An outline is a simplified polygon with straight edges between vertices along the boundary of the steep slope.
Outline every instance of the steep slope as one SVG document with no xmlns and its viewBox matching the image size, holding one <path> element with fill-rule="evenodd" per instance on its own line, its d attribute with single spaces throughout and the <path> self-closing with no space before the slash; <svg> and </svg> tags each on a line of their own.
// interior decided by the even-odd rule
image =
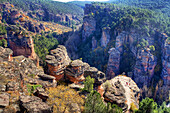
<svg viewBox="0 0 170 113">
<path fill-rule="evenodd" d="M 62 22 L 60 23 L 64 24 L 68 26 L 71 26 L 73 24 L 79 24 L 81 22 L 83 14 L 83 9 L 73 4 L 69 3 L 65 3 L 49 0 L 25 0 L 27 1 L 19 0 L 4 0 L 0 2 L 8 2 L 12 4 L 18 8 L 19 9 L 23 10 L 23 11 L 28 13 L 26 14 L 32 18 L 44 21 L 45 21 Z"/>
</svg>

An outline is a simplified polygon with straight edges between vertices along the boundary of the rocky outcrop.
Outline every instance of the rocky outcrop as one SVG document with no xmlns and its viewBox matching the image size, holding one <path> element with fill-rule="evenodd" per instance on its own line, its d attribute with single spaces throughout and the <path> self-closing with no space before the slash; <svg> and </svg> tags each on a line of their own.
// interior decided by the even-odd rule
<svg viewBox="0 0 170 113">
<path fill-rule="evenodd" d="M 116 77 L 108 81 L 107 81 L 101 85 L 101 89 L 97 91 L 102 95 L 103 95 L 105 101 L 108 102 L 113 103 L 118 105 L 122 108 L 124 112 L 129 111 L 132 105 L 132 104 L 137 108 L 139 108 L 138 102 L 139 98 L 139 93 L 140 91 L 137 85 L 136 84 L 131 78 L 124 76 L 119 75 L 119 76 Z"/>
<path fill-rule="evenodd" d="M 94 67 L 90 67 L 89 64 L 85 63 L 80 60 L 74 60 L 67 68 L 65 71 L 65 74 L 68 80 L 74 83 L 78 83 L 84 81 L 85 79 L 85 77 L 89 76 L 95 79 L 95 85 L 98 86 L 100 85 L 106 80 L 105 75 L 104 73 L 100 71 L 96 68 Z"/>
<path fill-rule="evenodd" d="M 83 39 L 81 40 L 85 41 L 89 36 L 93 34 L 94 31 L 96 31 L 96 21 L 93 17 L 85 16 L 83 20 L 83 24 L 82 37 Z"/>
<path fill-rule="evenodd" d="M 138 87 L 142 87 L 144 85 L 148 85 L 148 84 L 153 76 L 154 74 L 154 69 L 157 63 L 156 57 L 155 56 L 151 54 L 149 50 L 140 50 L 138 53 L 136 61 L 136 64 L 134 68 L 134 78 L 135 82 L 140 86 Z"/>
<path fill-rule="evenodd" d="M 50 51 L 50 55 L 47 55 L 46 57 L 46 61 L 48 68 L 48 73 L 51 75 L 56 77 L 56 80 L 60 80 L 64 78 L 64 71 L 71 61 L 68 55 L 67 56 L 67 51 L 65 47 L 61 45 L 60 45 L 55 49 Z"/>
<path fill-rule="evenodd" d="M 106 75 L 107 79 L 111 79 L 111 78 L 115 77 L 116 74 L 118 74 L 120 62 L 120 54 L 119 50 L 115 49 L 116 48 L 111 48 L 108 53 L 109 53 L 109 57 L 107 69 Z"/>
<path fill-rule="evenodd" d="M 166 34 L 162 34 L 162 38 L 161 36 L 162 40 L 162 63 L 163 67 L 161 76 L 162 76 L 164 83 L 164 85 L 169 87 L 170 90 L 170 40 L 169 40 L 167 35 Z"/>
<path fill-rule="evenodd" d="M 102 34 L 101 41 L 101 45 L 102 47 L 106 47 L 110 40 L 110 27 L 106 27 L 102 29 Z"/>
<path fill-rule="evenodd" d="M 34 96 L 20 96 L 20 98 L 19 102 L 20 100 L 21 112 L 36 113 L 52 113 L 51 109 L 52 108 L 45 103 L 43 102 L 42 101 L 40 98 Z"/>
<path fill-rule="evenodd" d="M 4 59 L 2 60 L 12 61 L 13 59 L 12 54 L 13 56 L 13 51 L 11 49 L 7 48 L 0 47 L 0 60 Z"/>
</svg>

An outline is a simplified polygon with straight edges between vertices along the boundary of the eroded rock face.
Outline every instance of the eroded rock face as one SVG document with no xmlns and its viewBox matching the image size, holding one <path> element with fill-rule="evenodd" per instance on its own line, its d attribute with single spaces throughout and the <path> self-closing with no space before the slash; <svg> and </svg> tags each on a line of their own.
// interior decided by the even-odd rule
<svg viewBox="0 0 170 113">
<path fill-rule="evenodd" d="M 67 51 L 65 47 L 61 45 L 60 45 L 55 49 L 50 51 L 50 55 L 48 55 L 46 56 L 46 60 L 48 68 L 48 72 L 51 76 L 52 75 L 56 77 L 56 80 L 60 80 L 64 78 L 64 71 L 71 61 L 68 55 L 67 56 Z"/>
<path fill-rule="evenodd" d="M 138 87 L 142 87 L 144 85 L 148 85 L 148 84 L 153 76 L 154 74 L 154 69 L 157 63 L 156 57 L 151 54 L 150 51 L 144 50 L 140 50 L 137 56 L 136 64 L 134 68 L 134 78 L 135 82 L 140 86 Z"/>
<path fill-rule="evenodd" d="M 106 75 L 107 79 L 111 79 L 112 78 L 117 74 L 118 74 L 120 62 L 120 53 L 117 49 L 113 48 L 111 48 L 108 53 L 110 54 L 109 57 L 107 71 Z"/>
<path fill-rule="evenodd" d="M 101 41 L 101 45 L 102 47 L 106 47 L 110 40 L 110 27 L 106 27 L 102 29 L 102 34 Z"/>
<path fill-rule="evenodd" d="M 163 44 L 162 42 L 162 66 L 163 64 L 162 74 L 161 75 L 164 81 L 164 85 L 169 87 L 170 90 L 170 41 L 168 40 L 168 36 L 164 34 L 161 35 L 163 35 L 162 38 L 163 42 L 162 40 Z"/>
<path fill-rule="evenodd" d="M 87 38 L 91 35 L 92 35 L 95 30 L 96 32 L 96 20 L 94 18 L 87 16 L 85 16 L 83 20 L 83 29 L 82 33 L 83 41 L 87 40 L 85 39 Z"/>
<path fill-rule="evenodd" d="M 102 95 L 103 95 L 105 101 L 108 102 L 116 104 L 120 106 L 123 110 L 123 111 L 127 111 L 130 110 L 131 105 L 133 104 L 138 108 L 139 108 L 138 101 L 139 97 L 139 93 L 140 91 L 138 87 L 134 81 L 130 78 L 125 76 L 118 76 L 112 79 L 107 81 L 101 85 L 101 89 L 97 91 Z"/>
</svg>

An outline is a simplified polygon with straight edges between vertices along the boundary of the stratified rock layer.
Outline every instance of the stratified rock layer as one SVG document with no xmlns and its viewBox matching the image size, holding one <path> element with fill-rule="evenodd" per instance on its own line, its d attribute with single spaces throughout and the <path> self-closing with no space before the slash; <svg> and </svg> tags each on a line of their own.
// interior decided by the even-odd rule
<svg viewBox="0 0 170 113">
<path fill-rule="evenodd" d="M 58 48 L 55 49 L 50 51 L 50 55 L 48 55 L 46 56 L 46 60 L 48 68 L 48 72 L 51 76 L 52 75 L 56 77 L 56 80 L 60 80 L 64 78 L 64 71 L 71 61 L 68 55 L 67 56 L 67 51 L 65 47 L 61 45 L 59 45 Z"/>
<path fill-rule="evenodd" d="M 138 101 L 139 97 L 139 93 L 140 91 L 138 87 L 134 81 L 130 78 L 125 76 L 120 76 L 120 75 L 116 77 L 103 83 L 100 90 L 97 91 L 100 92 L 101 95 L 103 95 L 105 101 L 119 105 L 124 111 L 126 111 L 130 110 L 130 108 L 132 104 L 136 106 L 136 108 L 139 108 Z"/>
</svg>

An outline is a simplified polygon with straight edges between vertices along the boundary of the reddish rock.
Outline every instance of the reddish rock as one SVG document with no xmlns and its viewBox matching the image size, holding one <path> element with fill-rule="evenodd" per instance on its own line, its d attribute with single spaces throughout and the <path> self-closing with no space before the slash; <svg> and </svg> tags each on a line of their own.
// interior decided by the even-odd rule
<svg viewBox="0 0 170 113">
<path fill-rule="evenodd" d="M 51 49 L 50 55 L 48 55 L 46 56 L 46 60 L 48 68 L 48 73 L 53 76 L 55 76 L 57 81 L 63 79 L 64 77 L 64 71 L 71 61 L 68 55 L 67 56 L 67 51 L 65 47 L 61 45 L 59 45 L 56 49 L 52 50 Z"/>
<path fill-rule="evenodd" d="M 9 44 L 8 44 L 10 49 L 12 49 L 13 53 L 14 56 L 18 56 L 22 55 L 26 57 L 31 59 L 36 62 L 36 65 L 39 66 L 39 60 L 36 54 L 34 49 L 34 45 L 32 37 L 23 37 L 21 34 L 21 38 L 17 37 L 19 38 L 14 37 L 12 38 L 8 38 L 8 40 Z"/>
</svg>

